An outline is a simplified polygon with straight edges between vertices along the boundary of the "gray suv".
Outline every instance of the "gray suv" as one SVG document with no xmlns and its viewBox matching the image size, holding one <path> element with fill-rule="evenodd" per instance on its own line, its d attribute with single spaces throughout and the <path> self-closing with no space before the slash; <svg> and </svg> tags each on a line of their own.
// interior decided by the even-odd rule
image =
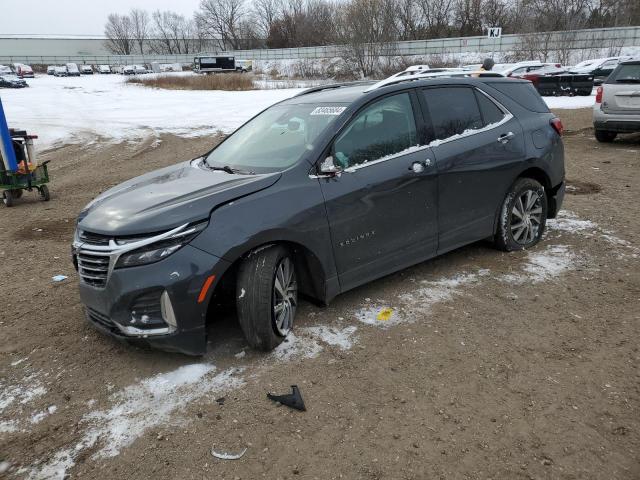
<svg viewBox="0 0 640 480">
<path fill-rule="evenodd" d="M 539 243 L 547 220 L 557 214 L 564 196 L 564 155 L 561 124 L 528 81 L 496 78 L 448 78 L 426 79 L 402 77 L 388 82 L 329 85 L 304 91 L 259 113 L 206 155 L 129 180 L 97 197 L 79 215 L 72 256 L 80 278 L 80 294 L 89 322 L 102 331 L 125 340 L 145 342 L 167 350 L 197 355 L 206 353 L 206 319 L 215 319 L 226 293 L 236 307 L 238 320 L 250 346 L 267 351 L 281 343 L 293 327 L 300 293 L 324 305 L 342 292 L 470 243 L 490 237 L 501 251 L 523 250 Z"/>
<path fill-rule="evenodd" d="M 593 120 L 596 139 L 600 142 L 612 142 L 619 133 L 631 133 L 640 131 L 640 59 L 621 62 L 606 80 L 602 86 L 598 87 L 593 112 Z"/>
</svg>

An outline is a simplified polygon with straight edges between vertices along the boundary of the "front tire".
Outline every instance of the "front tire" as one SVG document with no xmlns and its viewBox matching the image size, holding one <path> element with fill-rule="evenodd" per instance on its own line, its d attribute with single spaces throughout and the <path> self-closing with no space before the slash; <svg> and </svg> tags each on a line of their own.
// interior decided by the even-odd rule
<svg viewBox="0 0 640 480">
<path fill-rule="evenodd" d="M 13 191 L 9 190 L 5 190 L 2 195 L 3 197 L 3 202 L 6 207 L 12 207 L 14 203 L 14 196 Z"/>
<path fill-rule="evenodd" d="M 38 189 L 39 195 L 42 201 L 47 201 L 47 203 L 50 199 L 50 193 L 48 187 L 45 185 L 43 185 Z"/>
<path fill-rule="evenodd" d="M 494 243 L 498 249 L 505 251 L 521 250 L 533 247 L 540 241 L 545 229 L 548 209 L 546 193 L 543 186 L 535 180 L 528 178 L 519 178 L 513 185 L 505 197 L 500 213 L 497 231 L 495 235 Z"/>
<path fill-rule="evenodd" d="M 611 143 L 617 136 L 617 132 L 614 132 L 602 130 L 595 130 L 595 137 L 598 142 L 605 143 Z"/>
<path fill-rule="evenodd" d="M 239 322 L 247 341 L 252 348 L 265 351 L 272 350 L 280 344 L 292 329 L 297 305 L 297 281 L 294 261 L 289 251 L 284 246 L 272 246 L 252 252 L 241 264 L 239 268 L 236 289 L 236 299 Z"/>
</svg>

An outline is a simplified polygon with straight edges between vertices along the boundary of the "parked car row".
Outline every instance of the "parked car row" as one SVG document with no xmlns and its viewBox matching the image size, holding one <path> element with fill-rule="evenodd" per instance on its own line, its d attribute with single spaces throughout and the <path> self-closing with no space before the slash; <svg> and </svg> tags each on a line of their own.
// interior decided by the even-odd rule
<svg viewBox="0 0 640 480">
<path fill-rule="evenodd" d="M 68 63 L 65 65 L 57 65 L 59 66 L 52 65 L 47 67 L 47 74 L 52 75 L 58 77 L 77 76 L 81 76 L 81 71 L 75 63 Z M 83 74 L 87 72 L 82 71 Z M 81 68 L 86 66 L 83 65 Z"/>
<path fill-rule="evenodd" d="M 144 65 L 140 65 L 136 64 L 137 65 L 129 65 L 122 67 L 122 69 L 121 73 L 125 75 L 134 75 L 150 73 Z"/>
<path fill-rule="evenodd" d="M 491 70 L 510 78 L 525 79 L 531 81 L 541 95 L 591 95 L 594 86 L 601 85 L 607 78 L 620 62 L 630 59 L 630 57 L 619 56 L 587 60 L 573 66 L 564 66 L 560 63 L 550 62 L 530 61 L 496 64 Z M 465 70 L 480 69 L 480 65 L 466 65 Z"/>
<path fill-rule="evenodd" d="M 0 65 L 0 75 L 14 75 L 19 78 L 34 78 L 34 73 L 32 69 L 29 65 L 19 63 L 15 63 L 9 66 L 4 65 Z"/>
</svg>

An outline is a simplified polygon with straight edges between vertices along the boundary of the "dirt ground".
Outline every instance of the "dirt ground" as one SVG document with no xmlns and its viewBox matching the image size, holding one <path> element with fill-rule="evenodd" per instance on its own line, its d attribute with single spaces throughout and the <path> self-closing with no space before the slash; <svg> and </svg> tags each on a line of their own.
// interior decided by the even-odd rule
<svg viewBox="0 0 640 480">
<path fill-rule="evenodd" d="M 77 290 L 77 277 L 69 259 L 75 216 L 96 194 L 135 175 L 204 153 L 214 140 L 167 136 L 138 143 L 67 146 L 45 154 L 51 165 L 51 203 L 38 202 L 30 193 L 12 209 L 1 208 L 0 251 L 0 478 L 105 478 L 238 479 L 490 479 L 640 479 L 640 274 L 638 206 L 640 202 L 640 135 L 622 137 L 608 146 L 594 141 L 589 110 L 556 111 L 565 124 L 567 177 L 571 187 L 563 205 L 572 221 L 552 229 L 533 252 L 501 253 L 484 243 L 472 245 L 349 292 L 324 309 L 304 302 L 299 310 L 296 331 L 309 327 L 356 328 L 351 348 L 323 343 L 316 355 L 263 355 L 248 350 L 232 317 L 211 325 L 209 354 L 199 359 L 126 346 L 100 334 L 85 322 Z M 105 420 L 93 411 L 125 417 L 145 402 L 124 402 L 144 380 L 192 364 L 214 364 L 219 372 L 233 370 L 241 386 L 172 397 L 155 403 L 153 390 L 149 395 L 149 416 L 170 409 L 168 420 L 152 422 L 138 434 L 126 423 L 114 434 L 91 437 L 93 426 Z M 293 384 L 300 385 L 307 407 L 306 413 L 280 407 L 265 398 L 268 391 L 284 392 Z M 387 306 L 407 321 L 368 325 L 357 320 L 365 309 Z M 532 267 L 532 255 L 551 251 L 562 254 L 540 276 Z M 248 448 L 240 460 L 219 460 L 210 454 L 211 449 L 236 453 Z M 133 436 L 129 444 L 107 456 L 99 452 L 117 445 L 128 433 Z M 58 273 L 70 277 L 61 283 L 51 282 Z M 45 469 L 46 465 L 67 465 L 66 469 Z"/>
</svg>

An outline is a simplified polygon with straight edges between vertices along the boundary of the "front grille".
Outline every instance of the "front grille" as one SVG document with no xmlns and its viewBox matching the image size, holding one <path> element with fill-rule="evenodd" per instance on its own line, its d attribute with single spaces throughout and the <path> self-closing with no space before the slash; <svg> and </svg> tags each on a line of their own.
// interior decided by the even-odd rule
<svg viewBox="0 0 640 480">
<path fill-rule="evenodd" d="M 103 288 L 106 284 L 109 268 L 110 257 L 106 254 L 100 254 L 80 249 L 77 253 L 78 272 L 82 281 L 87 284 L 99 288 Z"/>
<path fill-rule="evenodd" d="M 112 237 L 82 230 L 78 230 L 78 239 L 81 243 L 80 248 L 76 251 L 77 255 L 78 272 L 83 283 L 96 288 L 104 288 L 106 284 L 109 272 L 110 256 L 111 252 L 102 250 L 93 250 L 92 247 L 103 247 L 108 246 Z"/>
<path fill-rule="evenodd" d="M 79 240 L 84 243 L 87 243 L 93 245 L 108 246 L 110 239 L 110 237 L 85 231 L 79 231 Z"/>
<path fill-rule="evenodd" d="M 110 330 L 115 332 L 119 332 L 118 328 L 112 320 L 107 316 L 91 308 L 87 307 L 87 315 L 90 321 Z"/>
</svg>

